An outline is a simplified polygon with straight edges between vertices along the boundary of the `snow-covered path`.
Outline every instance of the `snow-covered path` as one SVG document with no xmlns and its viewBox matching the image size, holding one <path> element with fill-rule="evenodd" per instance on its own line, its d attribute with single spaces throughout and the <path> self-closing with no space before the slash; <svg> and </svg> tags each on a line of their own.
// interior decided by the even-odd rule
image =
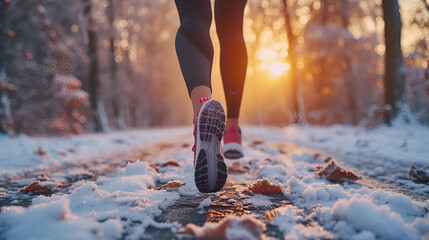
<svg viewBox="0 0 429 240">
<path fill-rule="evenodd" d="M 205 240 L 212 228 L 232 239 L 243 238 L 306 239 L 429 239 L 428 194 L 428 184 L 412 182 L 406 174 L 409 166 L 407 162 L 387 159 L 365 159 L 359 162 L 359 156 L 369 156 L 371 152 L 365 152 L 365 147 L 357 146 L 362 152 L 354 152 L 345 142 L 335 142 L 346 152 L 334 151 L 327 142 L 336 138 L 335 131 L 319 130 L 308 134 L 309 129 L 285 129 L 245 127 L 245 157 L 238 161 L 226 160 L 229 167 L 236 161 L 246 168 L 240 173 L 229 172 L 227 184 L 221 192 L 214 194 L 202 194 L 198 192 L 193 181 L 192 140 L 188 133 L 189 129 L 172 130 L 162 138 L 154 138 L 141 145 L 134 142 L 114 153 L 114 146 L 107 156 L 82 157 L 79 162 L 67 161 L 58 161 L 48 166 L 35 165 L 23 171 L 21 167 L 14 170 L 10 167 L 0 182 L 0 201 L 2 208 L 0 215 L 0 239 L 158 239 L 187 238 L 192 234 Z M 316 171 L 327 164 L 326 159 L 336 159 L 339 164 L 363 177 L 355 183 L 333 183 L 316 175 Z M 249 189 L 249 185 L 265 177 L 271 182 L 281 184 L 284 194 L 270 195 L 254 194 Z M 33 182 L 40 174 L 47 174 L 38 184 L 50 187 L 38 193 L 18 191 Z M 157 188 L 172 180 L 178 180 L 185 184 L 176 190 L 172 189 L 166 190 Z M 113 138 L 120 145 L 128 139 L 126 133 Z M 371 137 L 369 133 L 350 137 L 363 141 Z M 50 155 L 58 149 L 46 145 L 46 150 Z M 418 157 L 427 156 L 427 152 L 421 152 Z M 318 135 L 315 141 L 305 140 Z M 414 144 L 412 136 L 407 143 Z M 319 141 L 323 137 L 331 139 Z M 424 161 L 417 162 L 424 166 Z M 204 228 L 196 227 L 205 224 Z"/>
</svg>

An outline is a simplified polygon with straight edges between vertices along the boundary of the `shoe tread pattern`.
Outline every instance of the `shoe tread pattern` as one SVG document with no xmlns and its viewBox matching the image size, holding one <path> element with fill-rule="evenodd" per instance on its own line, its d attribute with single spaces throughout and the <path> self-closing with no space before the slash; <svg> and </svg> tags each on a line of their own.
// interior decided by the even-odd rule
<svg viewBox="0 0 429 240">
<path fill-rule="evenodd" d="M 223 187 L 227 178 L 227 169 L 222 154 L 216 154 L 216 159 L 208 159 L 209 155 L 206 151 L 208 149 L 201 149 L 198 153 L 194 177 L 196 186 L 201 193 L 208 193 L 220 191 Z M 215 101 L 211 101 L 206 103 L 199 119 L 199 138 L 201 142 L 208 142 L 217 141 L 220 145 L 225 127 L 225 121 L 226 117 L 223 108 L 219 102 Z M 212 189 L 209 184 L 208 161 L 216 161 L 216 182 Z"/>
</svg>

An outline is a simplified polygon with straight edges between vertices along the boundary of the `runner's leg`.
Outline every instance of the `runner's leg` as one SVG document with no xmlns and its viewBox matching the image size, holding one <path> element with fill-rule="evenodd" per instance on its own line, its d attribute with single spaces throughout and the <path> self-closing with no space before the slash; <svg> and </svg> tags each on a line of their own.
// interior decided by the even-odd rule
<svg viewBox="0 0 429 240">
<path fill-rule="evenodd" d="M 211 92 L 211 83 L 210 79 L 213 55 L 213 49 L 209 33 L 212 18 L 210 0 L 175 0 L 176 5 L 179 13 L 181 24 L 176 37 L 176 49 L 182 71 L 194 109 L 194 145 L 193 149 L 194 153 L 194 164 L 195 170 L 194 175 L 195 185 L 200 192 L 207 193 L 220 191 L 226 182 L 227 176 L 227 171 L 223 156 L 221 149 L 221 143 L 225 126 L 225 113 L 221 103 L 218 101 L 209 99 Z"/>
<path fill-rule="evenodd" d="M 215 19 L 218 37 L 220 42 L 220 67 L 226 100 L 227 106 L 227 128 L 231 125 L 238 126 L 238 120 L 246 73 L 247 65 L 247 53 L 243 35 L 243 18 L 244 10 L 247 0 L 215 0 Z"/>
<path fill-rule="evenodd" d="M 211 73 L 213 57 L 213 48 L 209 33 L 212 17 L 212 13 L 210 0 L 175 0 L 176 6 L 178 10 L 181 25 L 176 36 L 176 50 L 183 76 L 186 83 L 189 95 L 192 101 L 194 113 L 194 118 L 200 106 L 200 98 L 205 97 L 211 97 Z"/>
</svg>

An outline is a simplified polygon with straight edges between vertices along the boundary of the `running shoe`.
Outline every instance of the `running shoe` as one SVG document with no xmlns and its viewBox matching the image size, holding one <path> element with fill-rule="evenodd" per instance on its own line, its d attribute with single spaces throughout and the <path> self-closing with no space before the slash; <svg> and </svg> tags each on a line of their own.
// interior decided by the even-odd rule
<svg viewBox="0 0 429 240">
<path fill-rule="evenodd" d="M 225 112 L 220 102 L 215 100 L 211 100 L 208 98 L 200 98 L 201 105 L 195 122 L 194 133 L 195 143 L 193 148 L 194 154 L 194 166 L 195 168 L 194 179 L 198 190 L 203 193 L 208 193 L 220 191 L 223 187 L 227 178 L 227 169 L 221 149 L 221 142 L 225 126 Z"/>
<path fill-rule="evenodd" d="M 241 133 L 241 129 L 238 128 L 234 126 L 230 126 L 226 131 L 224 135 L 224 140 L 223 153 L 226 158 L 233 159 L 237 159 L 243 157 L 243 152 L 241 144 L 241 140 L 242 138 Z"/>
</svg>

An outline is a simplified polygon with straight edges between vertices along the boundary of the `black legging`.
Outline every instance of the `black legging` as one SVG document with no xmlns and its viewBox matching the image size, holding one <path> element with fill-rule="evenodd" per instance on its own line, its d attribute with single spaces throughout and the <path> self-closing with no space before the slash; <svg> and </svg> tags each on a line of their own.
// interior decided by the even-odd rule
<svg viewBox="0 0 429 240">
<path fill-rule="evenodd" d="M 193 89 L 197 86 L 205 85 L 211 88 L 211 73 L 213 57 L 213 48 L 209 33 L 212 17 L 212 13 L 210 0 L 175 0 L 179 15 L 181 25 L 177 33 L 176 40 L 176 50 L 180 65 L 187 87 L 189 95 Z M 243 16 L 244 10 L 247 0 L 215 0 L 215 18 L 216 28 L 220 44 L 220 68 L 227 105 L 227 114 L 228 118 L 238 118 L 247 66 L 247 54 L 243 36 Z"/>
</svg>

